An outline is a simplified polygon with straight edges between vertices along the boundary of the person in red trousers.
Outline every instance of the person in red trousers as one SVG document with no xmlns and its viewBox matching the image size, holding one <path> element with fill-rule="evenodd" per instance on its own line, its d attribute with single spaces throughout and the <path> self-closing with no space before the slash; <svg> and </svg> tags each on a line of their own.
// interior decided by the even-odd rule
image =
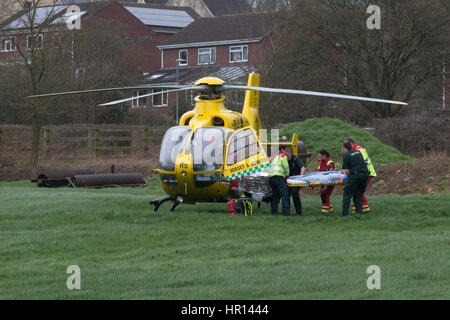
<svg viewBox="0 0 450 320">
<path fill-rule="evenodd" d="M 322 204 L 321 214 L 334 213 L 334 209 L 332 207 L 330 203 L 330 197 L 334 190 L 334 186 L 325 186 L 321 188 L 320 193 Z M 330 153 L 325 150 L 320 150 L 318 154 L 318 164 L 317 171 L 331 171 L 335 170 L 335 166 L 334 162 L 330 158 Z"/>
</svg>

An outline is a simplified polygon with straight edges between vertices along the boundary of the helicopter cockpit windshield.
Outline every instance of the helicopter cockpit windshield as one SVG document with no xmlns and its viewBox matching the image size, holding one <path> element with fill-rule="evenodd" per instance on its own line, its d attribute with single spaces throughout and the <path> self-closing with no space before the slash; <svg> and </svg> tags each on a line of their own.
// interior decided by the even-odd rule
<svg viewBox="0 0 450 320">
<path fill-rule="evenodd" d="M 187 126 L 176 126 L 168 129 L 164 136 L 161 146 L 159 161 L 158 167 L 163 170 L 169 171 L 173 171 L 175 168 L 175 163 L 179 154 L 186 148 L 191 132 L 191 128 Z"/>
<path fill-rule="evenodd" d="M 225 138 L 227 135 L 228 130 L 224 128 L 210 127 L 205 127 L 199 128 L 193 134 L 190 146 L 190 152 L 193 156 L 193 172 L 204 172 L 216 170 L 222 168 L 223 164 L 225 143 Z M 206 186 L 211 184 L 220 179 L 220 173 L 209 173 L 207 174 L 199 174 L 195 175 L 195 182 L 197 186 Z"/>
</svg>

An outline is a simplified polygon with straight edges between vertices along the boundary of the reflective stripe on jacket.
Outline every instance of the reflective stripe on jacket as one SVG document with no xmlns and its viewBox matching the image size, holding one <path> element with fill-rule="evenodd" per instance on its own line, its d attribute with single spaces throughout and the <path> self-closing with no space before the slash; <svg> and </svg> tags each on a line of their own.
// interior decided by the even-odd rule
<svg viewBox="0 0 450 320">
<path fill-rule="evenodd" d="M 360 151 L 367 166 L 367 168 L 369 172 L 369 176 L 375 177 L 376 175 L 377 177 L 376 172 L 369 156 L 365 148 L 362 147 L 358 145 L 355 145 L 354 150 L 356 150 Z"/>
<path fill-rule="evenodd" d="M 270 164 L 270 168 L 268 176 L 270 177 L 273 176 L 283 176 L 281 177 L 289 176 L 289 165 L 287 156 L 283 153 L 280 153 L 272 160 Z"/>
</svg>

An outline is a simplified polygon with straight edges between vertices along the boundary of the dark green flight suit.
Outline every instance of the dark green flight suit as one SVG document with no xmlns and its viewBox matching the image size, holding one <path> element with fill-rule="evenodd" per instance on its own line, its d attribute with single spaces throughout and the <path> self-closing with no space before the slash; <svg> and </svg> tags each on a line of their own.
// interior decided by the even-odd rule
<svg viewBox="0 0 450 320">
<path fill-rule="evenodd" d="M 291 176 L 300 175 L 301 169 L 302 167 L 306 167 L 299 157 L 292 155 L 290 160 L 288 161 L 289 163 L 289 175 Z M 296 214 L 301 215 L 302 213 L 302 207 L 300 197 L 299 195 L 300 187 L 288 187 L 289 198 L 291 195 L 292 197 L 296 212 Z"/>
<path fill-rule="evenodd" d="M 355 205 L 357 214 L 362 214 L 362 198 L 365 191 L 367 180 L 369 177 L 369 172 L 367 166 L 361 153 L 357 150 L 349 150 L 343 157 L 343 169 L 349 169 L 350 173 L 348 183 L 344 186 L 343 205 L 343 216 L 347 216 L 350 204 L 351 199 L 353 196 L 353 201 Z"/>
</svg>

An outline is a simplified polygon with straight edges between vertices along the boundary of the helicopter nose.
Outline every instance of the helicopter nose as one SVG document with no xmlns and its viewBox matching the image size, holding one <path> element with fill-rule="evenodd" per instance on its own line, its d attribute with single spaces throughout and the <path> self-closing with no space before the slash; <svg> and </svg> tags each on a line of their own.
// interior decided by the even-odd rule
<svg viewBox="0 0 450 320">
<path fill-rule="evenodd" d="M 176 178 L 178 183 L 180 195 L 186 196 L 191 188 L 193 182 L 192 169 L 192 154 L 187 154 L 181 153 L 178 157 L 175 164 Z"/>
</svg>

